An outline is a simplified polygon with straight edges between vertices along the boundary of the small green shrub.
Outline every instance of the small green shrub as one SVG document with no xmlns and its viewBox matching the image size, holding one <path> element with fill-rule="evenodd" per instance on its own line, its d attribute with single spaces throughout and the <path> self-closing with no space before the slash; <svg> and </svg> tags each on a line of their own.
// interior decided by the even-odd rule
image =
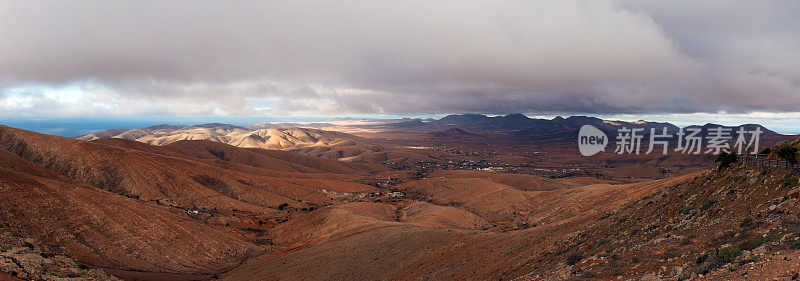
<svg viewBox="0 0 800 281">
<path fill-rule="evenodd" d="M 725 263 L 729 263 L 735 260 L 735 259 L 741 252 L 742 251 L 738 248 L 733 246 L 728 246 L 730 247 L 725 247 L 716 251 L 715 252 L 715 256 L 718 261 Z"/>
<path fill-rule="evenodd" d="M 719 167 L 720 169 L 725 168 L 729 166 L 737 161 L 737 154 L 734 152 L 727 153 L 723 152 L 719 154 L 715 162 L 719 163 Z"/>
<path fill-rule="evenodd" d="M 51 275 L 58 278 L 66 278 L 66 277 L 58 273 L 52 272 L 54 273 L 50 273 L 50 275 Z"/>
<path fill-rule="evenodd" d="M 786 144 L 778 148 L 776 152 L 778 156 L 779 157 L 787 162 L 787 164 L 796 164 L 797 162 L 797 157 L 798 149 L 788 144 Z"/>
<path fill-rule="evenodd" d="M 705 262 L 708 259 L 709 255 L 708 253 L 705 253 L 701 255 L 696 259 L 696 264 L 700 265 L 701 264 Z"/>
<path fill-rule="evenodd" d="M 692 207 L 688 206 L 684 207 L 679 210 L 679 213 L 685 215 L 689 215 L 693 209 Z"/>
</svg>

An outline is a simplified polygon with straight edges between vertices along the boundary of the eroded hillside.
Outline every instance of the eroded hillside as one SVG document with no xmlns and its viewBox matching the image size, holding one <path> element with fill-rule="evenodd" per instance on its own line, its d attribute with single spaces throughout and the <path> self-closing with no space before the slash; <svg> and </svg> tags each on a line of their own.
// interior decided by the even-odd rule
<svg viewBox="0 0 800 281">
<path fill-rule="evenodd" d="M 427 152 L 382 145 L 367 139 L 344 133 L 339 132 L 297 127 L 275 128 L 263 128 L 259 126 L 244 127 L 222 124 L 205 124 L 195 126 L 173 125 L 160 125 L 137 129 L 126 130 L 114 129 L 102 131 L 78 137 L 76 139 L 89 141 L 107 138 L 127 139 L 154 145 L 167 145 L 186 140 L 202 140 L 223 143 L 242 148 L 257 148 L 292 151 L 307 155 L 344 161 L 375 163 L 385 162 L 400 163 L 412 163 L 422 161 L 436 161 Z"/>
<path fill-rule="evenodd" d="M 800 232 L 798 172 L 781 167 L 744 163 L 671 177 L 623 183 L 600 176 L 550 178 L 508 170 L 447 169 L 426 167 L 417 169 L 371 161 L 341 161 L 288 151 L 238 147 L 210 140 L 180 140 L 159 146 L 120 138 L 107 138 L 85 141 L 51 136 L 0 126 L 0 228 L 14 236 L 37 241 L 52 254 L 69 256 L 80 268 L 69 272 L 87 274 L 82 268 L 99 268 L 126 280 L 262 280 L 269 279 L 292 280 L 474 280 L 669 279 L 680 280 L 705 278 L 722 280 L 770 277 L 791 277 Z"/>
<path fill-rule="evenodd" d="M 668 279 L 681 280 L 702 276 L 708 279 L 728 280 L 733 279 L 752 280 L 754 268 L 767 266 L 774 261 L 773 255 L 785 254 L 796 255 L 800 246 L 800 212 L 798 172 L 778 167 L 746 165 L 741 163 L 725 169 L 709 171 L 665 187 L 614 210 L 603 214 L 583 230 L 574 232 L 552 248 L 541 260 L 562 261 L 575 265 L 562 264 L 553 270 L 531 275 L 534 279 L 545 277 L 559 279 L 571 276 L 607 279 L 617 276 L 636 277 L 649 276 Z M 762 276 L 790 278 L 797 273 L 797 267 L 781 270 L 777 268 L 771 273 Z"/>
<path fill-rule="evenodd" d="M 338 280 L 343 276 L 394 280 L 423 279 L 471 279 L 570 280 L 577 279 L 626 280 L 630 278 L 647 280 L 732 279 L 752 280 L 753 276 L 790 278 L 798 271 L 790 259 L 798 255 L 800 224 L 798 209 L 798 173 L 778 167 L 763 167 L 739 163 L 726 169 L 707 171 L 667 180 L 625 185 L 593 185 L 544 191 L 523 191 L 507 185 L 489 182 L 475 187 L 464 182 L 439 179 L 406 182 L 401 189 L 414 199 L 457 208 L 479 216 L 495 228 L 473 229 L 473 224 L 451 224 L 447 227 L 429 228 L 402 220 L 403 200 L 388 204 L 351 205 L 323 211 L 303 219 L 314 220 L 316 227 L 307 232 L 299 231 L 295 222 L 284 225 L 292 230 L 277 228 L 274 237 L 292 237 L 287 240 L 276 240 L 276 246 L 285 246 L 286 254 L 270 254 L 251 260 L 224 276 L 228 281 L 269 276 L 300 280 L 317 276 Z M 437 197 L 413 197 L 419 192 Z M 454 222 L 460 216 L 448 216 Z M 530 205 L 519 205 L 514 202 L 525 202 Z M 357 228 L 341 227 L 355 224 Z M 513 226 L 505 225 L 516 220 Z"/>
</svg>

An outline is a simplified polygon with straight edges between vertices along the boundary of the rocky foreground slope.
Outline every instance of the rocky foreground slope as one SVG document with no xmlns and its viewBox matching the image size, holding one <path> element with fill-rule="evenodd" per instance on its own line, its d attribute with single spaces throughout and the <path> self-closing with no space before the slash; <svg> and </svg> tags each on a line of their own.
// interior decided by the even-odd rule
<svg viewBox="0 0 800 281">
<path fill-rule="evenodd" d="M 552 269 L 528 275 L 531 279 L 546 278 L 555 280 L 574 277 L 612 279 L 618 276 L 679 280 L 696 279 L 730 280 L 734 279 L 749 280 L 764 278 L 796 278 L 800 261 L 790 259 L 800 253 L 800 191 L 797 172 L 779 167 L 755 166 L 740 163 L 726 169 L 703 172 L 692 178 L 658 190 L 599 217 L 584 229 L 568 235 L 550 251 L 542 255 L 541 259 L 556 262 L 561 258 L 564 262 Z M 775 256 L 786 257 L 786 264 L 775 260 Z"/>
<path fill-rule="evenodd" d="M 0 236 L 0 280 L 68 280 L 81 281 L 85 280 L 108 281 L 117 281 L 121 280 L 99 269 L 88 268 L 84 265 L 80 265 L 71 258 L 62 254 L 57 254 L 50 248 L 36 240 L 31 238 L 25 239 L 4 231 Z"/>
</svg>

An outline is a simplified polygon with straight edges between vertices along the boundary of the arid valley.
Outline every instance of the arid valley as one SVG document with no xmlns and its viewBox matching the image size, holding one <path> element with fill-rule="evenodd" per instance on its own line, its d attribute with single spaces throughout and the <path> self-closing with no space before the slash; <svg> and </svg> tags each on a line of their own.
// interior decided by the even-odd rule
<svg viewBox="0 0 800 281">
<path fill-rule="evenodd" d="M 590 158 L 577 154 L 577 128 L 588 121 L 613 127 L 669 126 L 652 122 L 621 123 L 586 117 L 534 119 L 519 115 L 489 117 L 482 115 L 452 115 L 436 120 L 408 120 L 339 124 L 258 124 L 249 128 L 215 123 L 193 126 L 162 125 L 139 129 L 102 131 L 70 139 L 5 127 L 0 128 L 2 250 L 0 254 L 0 275 L 9 280 L 64 277 L 135 280 L 463 280 L 672 279 L 751 280 L 752 276 L 793 277 L 799 260 L 798 170 L 739 161 L 723 170 L 707 155 L 622 155 L 609 152 Z M 762 136 L 767 148 L 785 142 L 797 146 L 800 138 L 768 132 Z M 739 252 L 729 258 L 718 251 L 733 247 Z"/>
</svg>

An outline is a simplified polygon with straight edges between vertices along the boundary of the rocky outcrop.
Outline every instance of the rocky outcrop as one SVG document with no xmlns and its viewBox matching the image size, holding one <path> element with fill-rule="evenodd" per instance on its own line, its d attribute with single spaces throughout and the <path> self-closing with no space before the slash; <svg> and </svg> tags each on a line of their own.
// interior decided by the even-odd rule
<svg viewBox="0 0 800 281">
<path fill-rule="evenodd" d="M 71 258 L 67 256 L 58 254 L 52 254 L 49 248 L 30 238 L 24 239 L 5 232 L 0 235 L 0 272 L 26 280 L 69 280 L 73 281 L 86 280 L 111 281 L 118 281 L 119 279 L 106 273 L 100 269 L 91 269 L 83 265 L 79 265 Z"/>
</svg>

